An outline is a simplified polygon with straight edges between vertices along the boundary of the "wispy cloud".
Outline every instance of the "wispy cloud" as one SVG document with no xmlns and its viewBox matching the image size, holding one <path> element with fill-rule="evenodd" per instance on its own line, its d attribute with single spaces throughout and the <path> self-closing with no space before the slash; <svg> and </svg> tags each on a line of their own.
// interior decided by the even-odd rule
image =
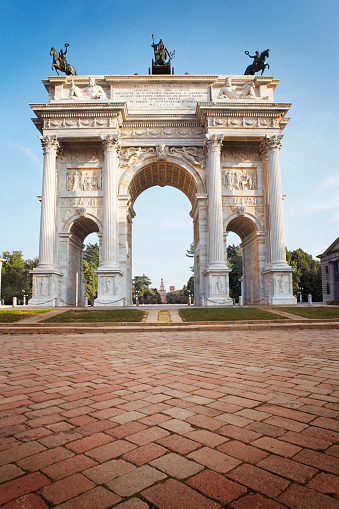
<svg viewBox="0 0 339 509">
<path fill-rule="evenodd" d="M 331 175 L 322 182 L 312 189 L 310 193 L 305 196 L 299 203 L 299 214 L 309 214 L 326 211 L 334 214 L 329 216 L 329 221 L 339 221 L 339 175 Z"/>
<path fill-rule="evenodd" d="M 9 139 L 5 138 L 3 138 L 6 142 L 7 144 L 25 154 L 30 161 L 31 161 L 33 165 L 41 169 L 42 165 L 42 162 L 41 157 L 39 157 L 33 152 L 31 148 L 23 146 L 23 145 L 16 143 Z"/>
</svg>

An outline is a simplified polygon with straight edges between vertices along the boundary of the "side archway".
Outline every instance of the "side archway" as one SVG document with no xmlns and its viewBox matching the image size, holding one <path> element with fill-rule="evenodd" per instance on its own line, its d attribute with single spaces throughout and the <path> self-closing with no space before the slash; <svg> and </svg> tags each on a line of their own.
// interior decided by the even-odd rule
<svg viewBox="0 0 339 509">
<path fill-rule="evenodd" d="M 96 216 L 86 213 L 78 213 L 68 218 L 64 225 L 62 231 L 59 235 L 60 237 L 60 253 L 61 267 L 65 276 L 64 292 L 61 298 L 63 305 L 77 305 L 82 303 L 84 298 L 83 261 L 83 251 L 85 238 L 92 233 L 97 233 L 99 238 L 99 252 L 100 250 L 102 226 L 100 221 Z"/>
<path fill-rule="evenodd" d="M 243 212 L 243 214 L 234 214 L 228 217 L 226 224 L 224 225 L 225 233 L 232 232 L 238 235 L 241 239 L 242 255 L 242 271 L 243 269 L 242 295 L 246 304 L 260 304 L 263 298 L 263 285 L 261 279 L 261 271 L 264 269 L 263 264 L 264 260 L 261 254 L 265 235 L 262 231 L 262 227 L 258 219 L 254 215 Z"/>
</svg>

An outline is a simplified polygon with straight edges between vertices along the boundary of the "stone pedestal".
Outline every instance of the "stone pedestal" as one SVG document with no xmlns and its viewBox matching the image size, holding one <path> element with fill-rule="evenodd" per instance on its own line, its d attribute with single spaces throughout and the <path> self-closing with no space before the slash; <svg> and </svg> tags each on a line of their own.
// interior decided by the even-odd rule
<svg viewBox="0 0 339 509">
<path fill-rule="evenodd" d="M 124 299 L 121 295 L 121 282 L 122 272 L 118 270 L 107 270 L 99 267 L 96 272 L 98 276 L 98 295 L 94 303 L 95 306 L 124 306 Z"/>
<path fill-rule="evenodd" d="M 271 268 L 265 269 L 262 273 L 264 280 L 265 294 L 270 297 L 271 304 L 274 305 L 287 305 L 285 304 L 294 305 L 297 303 L 297 299 L 293 294 L 292 275 L 293 269 L 287 265 L 285 266 L 287 267 L 278 269 Z"/>
<path fill-rule="evenodd" d="M 210 268 L 203 272 L 205 279 L 205 292 L 206 304 L 207 306 L 226 305 L 233 305 L 233 300 L 229 296 L 229 274 L 232 270 L 225 267 L 226 268 L 221 269 L 215 268 L 216 269 Z"/>
<path fill-rule="evenodd" d="M 33 286 L 32 291 L 33 297 L 29 300 L 28 305 L 52 307 L 56 305 L 56 299 L 60 292 L 60 282 L 63 274 L 55 269 L 48 270 L 48 269 L 38 267 L 30 271 L 33 275 Z M 59 299 L 61 307 L 68 304 Z"/>
</svg>

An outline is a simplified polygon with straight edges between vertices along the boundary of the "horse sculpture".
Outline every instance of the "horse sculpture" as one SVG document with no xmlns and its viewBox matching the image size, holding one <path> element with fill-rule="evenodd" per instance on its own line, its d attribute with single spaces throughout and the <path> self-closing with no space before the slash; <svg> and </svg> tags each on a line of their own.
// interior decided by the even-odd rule
<svg viewBox="0 0 339 509">
<path fill-rule="evenodd" d="M 68 44 L 65 44 L 66 51 L 60 50 L 59 55 L 58 52 L 52 47 L 49 55 L 53 56 L 52 70 L 55 69 L 58 75 L 60 75 L 58 70 L 65 73 L 67 75 L 77 75 L 76 71 L 72 65 L 68 64 L 65 56 L 67 52 Z"/>
<path fill-rule="evenodd" d="M 254 75 L 256 71 L 257 72 L 262 71 L 261 74 L 262 75 L 266 67 L 269 69 L 270 67 L 268 63 L 266 63 L 266 58 L 270 57 L 269 56 L 269 49 L 268 49 L 261 53 L 260 55 L 258 51 L 257 50 L 255 56 L 250 56 L 249 51 L 245 51 L 245 54 L 254 59 L 253 63 L 248 66 L 245 71 L 244 75 Z"/>
</svg>

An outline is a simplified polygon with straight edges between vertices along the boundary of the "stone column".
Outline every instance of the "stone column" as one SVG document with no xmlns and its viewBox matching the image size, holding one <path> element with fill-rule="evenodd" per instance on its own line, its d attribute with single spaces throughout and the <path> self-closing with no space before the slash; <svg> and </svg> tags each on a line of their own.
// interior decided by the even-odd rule
<svg viewBox="0 0 339 509">
<path fill-rule="evenodd" d="M 98 296 L 93 305 L 124 306 L 124 289 L 122 286 L 122 279 L 123 273 L 119 268 L 119 244 L 118 199 L 117 195 L 118 191 L 118 174 L 119 166 L 118 162 L 119 140 L 110 134 L 102 138 L 102 143 L 104 154 L 103 183 L 103 224 L 102 239 L 101 262 L 97 270 L 98 278 Z"/>
<path fill-rule="evenodd" d="M 211 135 L 206 139 L 207 155 L 208 200 L 208 212 L 207 216 L 208 234 L 208 262 L 207 267 L 203 274 L 205 277 L 205 295 L 207 305 L 230 305 L 234 302 L 229 298 L 229 271 L 225 259 L 223 235 L 223 218 L 222 195 L 221 166 L 220 160 L 222 143 L 223 138 L 216 135 Z"/>
<path fill-rule="evenodd" d="M 265 139 L 265 143 L 268 162 L 269 192 L 270 212 L 271 244 L 271 262 L 272 266 L 286 265 L 285 237 L 284 230 L 283 205 L 280 166 L 280 159 L 279 155 L 281 146 L 281 142 L 282 136 L 275 135 Z"/>
<path fill-rule="evenodd" d="M 117 213 L 118 209 L 117 204 L 117 184 L 118 160 L 119 140 L 108 134 L 102 141 L 104 153 L 103 191 L 104 192 L 103 203 L 103 215 L 102 256 L 102 263 L 101 267 L 107 269 L 116 268 L 118 264 L 118 222 Z"/>
<path fill-rule="evenodd" d="M 207 140 L 206 144 L 208 152 L 207 157 L 208 191 L 208 233 L 209 259 L 208 266 L 209 268 L 221 266 L 225 267 L 223 240 L 223 225 L 222 202 L 222 192 L 221 169 L 220 159 L 222 143 L 222 138 L 212 134 Z"/>
<path fill-rule="evenodd" d="M 262 146 L 264 154 L 267 158 L 268 178 L 268 188 L 266 191 L 269 195 L 267 202 L 269 206 L 270 249 L 270 258 L 265 268 L 262 272 L 264 285 L 265 288 L 264 293 L 270 298 L 272 305 L 289 304 L 295 304 L 297 299 L 293 296 L 292 279 L 292 272 L 295 270 L 286 263 L 285 239 L 284 230 L 283 205 L 279 154 L 281 146 L 282 135 L 274 135 L 264 139 Z"/>
<path fill-rule="evenodd" d="M 56 187 L 56 158 L 59 145 L 57 139 L 46 136 L 40 137 L 44 153 L 43 181 L 42 190 L 41 222 L 40 229 L 39 266 L 42 269 L 54 269 L 55 242 L 55 237 L 56 233 L 55 226 Z"/>
</svg>

